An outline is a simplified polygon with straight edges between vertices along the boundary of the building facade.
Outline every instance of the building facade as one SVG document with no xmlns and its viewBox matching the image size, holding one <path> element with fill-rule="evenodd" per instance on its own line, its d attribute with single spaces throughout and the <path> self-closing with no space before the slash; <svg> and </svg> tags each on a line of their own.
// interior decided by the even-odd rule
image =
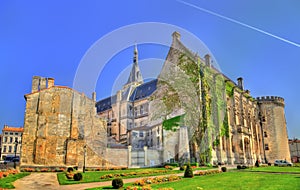
<svg viewBox="0 0 300 190">
<path fill-rule="evenodd" d="M 25 95 L 26 103 L 26 109 L 24 123 L 24 131 L 22 141 L 21 167 L 38 165 L 51 166 L 78 166 L 83 167 L 85 157 L 89 166 L 106 164 L 104 159 L 106 152 L 106 124 L 96 115 L 95 100 L 87 97 L 85 95 L 67 87 L 54 85 L 54 79 L 34 76 L 32 82 L 32 89 L 31 93 Z"/>
<path fill-rule="evenodd" d="M 292 139 L 289 139 L 289 148 L 291 156 L 291 159 L 293 163 L 299 163 L 300 161 L 300 140 L 296 139 L 296 138 Z"/>
<path fill-rule="evenodd" d="M 14 127 L 6 125 L 5 124 L 3 130 L 2 128 L 2 133 L 1 152 L 1 159 L 3 160 L 8 156 L 15 156 L 20 157 L 20 153 L 22 145 L 21 142 L 23 131 L 23 127 Z"/>
<path fill-rule="evenodd" d="M 252 97 L 249 90 L 244 89 L 243 78 L 238 78 L 236 83 L 213 66 L 209 54 L 202 57 L 185 47 L 181 40 L 179 32 L 174 32 L 172 43 L 161 71 L 157 78 L 148 82 L 144 82 L 138 63 L 138 51 L 136 45 L 133 52 L 133 65 L 128 79 L 116 94 L 96 102 L 95 92 L 91 99 L 85 95 L 67 87 L 54 85 L 54 78 L 33 77 L 31 93 L 25 95 L 26 107 L 21 156 L 21 167 L 26 167 L 34 165 L 51 166 L 76 166 L 82 167 L 85 162 L 87 167 L 128 166 L 128 167 L 160 165 L 167 162 L 198 162 L 202 164 L 246 164 L 253 165 L 258 160 L 264 163 L 274 162 L 275 159 L 290 159 L 284 109 L 284 99 L 276 96 Z"/>
<path fill-rule="evenodd" d="M 171 46 L 160 74 L 157 79 L 144 83 L 138 64 L 138 52 L 136 46 L 134 50 L 133 66 L 127 83 L 114 95 L 97 102 L 96 107 L 99 116 L 107 121 L 107 129 L 108 145 L 121 144 L 125 146 L 131 146 L 133 150 L 142 150 L 145 146 L 151 149 L 160 151 L 160 162 L 177 161 L 184 159 L 192 159 L 201 163 L 254 164 L 257 159 L 264 163 L 273 162 L 277 159 L 285 159 L 290 160 L 287 132 L 284 109 L 284 99 L 276 96 L 270 96 L 254 98 L 250 95 L 250 91 L 244 89 L 243 79 L 239 77 L 236 83 L 216 69 L 211 63 L 210 56 L 206 54 L 203 59 L 182 44 L 179 32 L 174 32 Z M 195 119 L 188 119 L 199 114 L 198 121 L 203 122 L 199 125 Z M 196 131 L 201 131 L 196 135 L 190 135 Z M 191 87 L 195 89 L 194 92 L 189 92 Z M 200 77 L 195 79 L 196 83 L 192 81 L 193 77 Z M 192 73 L 198 69 L 198 73 Z"/>
</svg>

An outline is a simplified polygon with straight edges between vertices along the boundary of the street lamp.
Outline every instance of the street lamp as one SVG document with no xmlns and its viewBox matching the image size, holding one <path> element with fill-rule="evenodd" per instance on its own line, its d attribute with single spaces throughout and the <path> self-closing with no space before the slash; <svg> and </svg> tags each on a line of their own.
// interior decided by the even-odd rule
<svg viewBox="0 0 300 190">
<path fill-rule="evenodd" d="M 16 139 L 14 143 L 15 144 L 15 148 L 14 151 L 15 155 L 13 160 L 14 164 L 14 168 L 16 169 L 16 159 L 17 147 L 19 143 L 17 139 Z"/>
<path fill-rule="evenodd" d="M 85 144 L 83 148 L 84 150 L 84 158 L 83 169 L 83 173 L 85 173 L 86 157 L 86 148 L 87 148 Z"/>
</svg>

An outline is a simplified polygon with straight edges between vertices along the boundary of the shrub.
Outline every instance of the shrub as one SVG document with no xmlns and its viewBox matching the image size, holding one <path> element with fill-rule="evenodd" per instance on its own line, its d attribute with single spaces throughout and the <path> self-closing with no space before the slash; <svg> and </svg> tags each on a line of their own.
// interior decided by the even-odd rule
<svg viewBox="0 0 300 190">
<path fill-rule="evenodd" d="M 117 178 L 112 180 L 112 184 L 113 188 L 119 189 L 117 188 L 123 187 L 123 180 L 121 178 Z"/>
<path fill-rule="evenodd" d="M 260 161 L 256 160 L 255 165 L 257 167 L 259 167 L 259 162 Z"/>
<path fill-rule="evenodd" d="M 66 175 L 67 179 L 73 179 L 74 175 L 74 173 L 67 173 Z"/>
<path fill-rule="evenodd" d="M 186 166 L 180 166 L 180 170 L 183 171 L 186 169 Z"/>
<path fill-rule="evenodd" d="M 268 162 L 268 166 L 271 166 L 273 164 L 269 163 Z"/>
<path fill-rule="evenodd" d="M 71 167 L 68 167 L 67 170 L 68 173 L 70 173 L 74 171 L 75 170 Z"/>
<path fill-rule="evenodd" d="M 82 180 L 83 177 L 81 173 L 77 173 L 73 175 L 75 176 L 72 178 L 76 181 L 78 181 Z"/>
<path fill-rule="evenodd" d="M 246 169 L 248 167 L 244 165 L 240 167 L 242 168 L 240 169 Z"/>
<path fill-rule="evenodd" d="M 241 166 L 242 165 L 237 165 L 237 169 L 242 169 Z"/>
<path fill-rule="evenodd" d="M 188 164 L 185 171 L 184 176 L 186 178 L 190 178 L 194 177 L 193 171 L 190 165 L 191 164 Z"/>
<path fill-rule="evenodd" d="M 227 170 L 227 168 L 225 167 L 221 167 L 222 172 L 226 172 Z"/>
</svg>

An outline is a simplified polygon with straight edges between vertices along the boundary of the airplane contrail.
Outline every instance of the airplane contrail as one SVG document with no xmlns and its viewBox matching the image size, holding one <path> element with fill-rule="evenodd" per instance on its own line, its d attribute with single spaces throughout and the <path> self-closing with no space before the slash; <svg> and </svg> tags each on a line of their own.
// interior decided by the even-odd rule
<svg viewBox="0 0 300 190">
<path fill-rule="evenodd" d="M 225 16 L 219 14 L 206 9 L 200 7 L 195 5 L 181 0 L 176 0 L 181 3 L 197 9 L 201 11 L 205 12 L 218 17 L 226 20 L 243 26 L 254 30 L 267 35 L 275 38 L 284 42 L 288 43 L 297 47 L 300 47 L 300 44 L 298 44 L 296 43 L 283 38 L 270 33 L 262 30 L 253 26 L 251 26 L 247 24 L 241 22 Z"/>
</svg>

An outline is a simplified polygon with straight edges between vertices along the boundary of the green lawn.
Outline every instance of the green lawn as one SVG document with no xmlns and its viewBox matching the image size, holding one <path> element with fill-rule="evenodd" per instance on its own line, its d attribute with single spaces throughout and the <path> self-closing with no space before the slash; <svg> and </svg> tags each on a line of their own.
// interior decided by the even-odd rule
<svg viewBox="0 0 300 190">
<path fill-rule="evenodd" d="M 205 176 L 196 176 L 193 178 L 182 178 L 182 180 L 175 182 L 153 185 L 150 187 L 154 190 L 161 188 L 165 188 L 170 187 L 176 190 L 195 190 L 199 189 L 208 190 L 229 190 L 227 189 L 250 190 L 293 190 L 300 189 L 300 175 L 296 174 L 281 174 L 263 173 L 241 172 L 236 171 L 232 172 L 227 172 L 218 174 L 214 174 Z M 93 188 L 93 190 L 110 189 L 112 187 L 103 187 L 101 188 Z M 133 184 L 126 184 L 124 189 Z"/>
<path fill-rule="evenodd" d="M 0 189 L 3 188 L 8 189 L 12 189 L 15 187 L 12 184 L 12 182 L 16 181 L 16 180 L 24 177 L 28 175 L 30 175 L 30 173 L 28 172 L 21 172 L 23 173 L 19 173 L 14 175 L 11 174 L 7 177 L 0 179 Z"/>
<path fill-rule="evenodd" d="M 251 189 L 260 190 L 293 190 L 300 189 L 300 175 L 284 174 L 285 175 L 277 174 L 262 173 L 240 172 L 226 172 L 224 173 L 205 176 L 197 176 L 191 179 L 183 178 L 181 181 L 151 186 L 155 189 L 163 187 L 171 187 L 175 189 L 189 190 L 200 188 L 214 190 L 212 189 L 220 190 L 236 189 L 245 190 L 253 190 Z"/>
<path fill-rule="evenodd" d="M 280 172 L 280 173 L 284 172 L 288 172 L 299 173 L 300 175 L 300 167 L 282 167 L 274 166 L 271 166 L 267 167 L 255 167 L 248 169 L 245 170 L 247 171 L 251 171 L 268 172 Z"/>
<path fill-rule="evenodd" d="M 129 176 L 122 177 L 123 179 L 130 178 L 142 177 L 151 176 L 164 175 L 168 174 L 183 173 L 183 171 L 175 170 L 167 170 L 163 168 L 145 168 L 143 169 L 135 169 L 119 170 L 99 171 L 93 171 L 82 173 L 83 175 L 83 180 L 81 181 L 75 181 L 72 179 L 67 179 L 65 173 L 58 173 L 57 175 L 59 183 L 62 185 L 74 184 L 83 183 L 97 182 L 104 181 L 109 181 L 113 179 L 100 179 L 101 176 L 109 174 L 116 174 L 136 172 L 140 172 L 163 171 L 167 171 L 167 173 L 162 173 L 164 172 L 152 174 L 144 174 Z"/>
</svg>

